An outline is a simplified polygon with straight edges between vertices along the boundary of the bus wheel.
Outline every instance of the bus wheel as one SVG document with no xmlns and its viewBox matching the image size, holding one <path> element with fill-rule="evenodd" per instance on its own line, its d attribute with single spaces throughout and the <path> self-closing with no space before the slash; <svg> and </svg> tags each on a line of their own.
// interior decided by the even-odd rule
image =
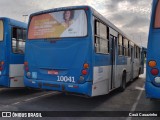
<svg viewBox="0 0 160 120">
<path fill-rule="evenodd" d="M 122 77 L 121 85 L 119 89 L 122 93 L 125 89 L 126 87 L 126 73 L 124 71 Z"/>
</svg>

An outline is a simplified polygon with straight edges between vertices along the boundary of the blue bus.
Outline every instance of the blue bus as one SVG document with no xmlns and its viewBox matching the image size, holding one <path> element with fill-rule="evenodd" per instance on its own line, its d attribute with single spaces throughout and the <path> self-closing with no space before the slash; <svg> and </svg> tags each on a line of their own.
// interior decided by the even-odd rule
<svg viewBox="0 0 160 120">
<path fill-rule="evenodd" d="M 35 88 L 65 92 L 67 93 L 84 95 L 89 97 L 108 94 L 111 91 L 119 87 L 122 92 L 125 88 L 127 82 L 131 81 L 139 76 L 143 71 L 143 67 L 141 59 L 142 48 L 133 42 L 120 30 L 96 11 L 92 8 L 88 6 L 72 6 L 70 7 L 56 8 L 35 13 L 31 14 L 29 21 L 25 52 L 25 67 L 24 82 L 25 86 Z"/>
<path fill-rule="evenodd" d="M 145 85 L 146 95 L 147 98 L 156 99 L 160 99 L 160 93 L 159 95 L 160 89 L 160 75 L 159 71 L 160 67 L 159 56 L 160 56 L 158 51 L 160 50 L 159 44 L 160 30 L 160 0 L 153 0 L 152 7 L 152 13 L 151 17 L 149 33 L 148 42 L 147 60 L 146 69 L 146 81 Z"/>
<path fill-rule="evenodd" d="M 1 17 L 0 18 L 0 86 L 7 87 L 24 87 L 23 77 L 24 75 L 24 51 L 26 36 L 26 30 L 27 26 L 26 24 L 9 18 Z"/>
</svg>

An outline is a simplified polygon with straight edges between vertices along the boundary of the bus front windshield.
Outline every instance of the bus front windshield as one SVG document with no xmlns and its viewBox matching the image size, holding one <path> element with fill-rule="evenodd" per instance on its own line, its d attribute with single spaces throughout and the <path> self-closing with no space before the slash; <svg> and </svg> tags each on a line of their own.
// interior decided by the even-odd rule
<svg viewBox="0 0 160 120">
<path fill-rule="evenodd" d="M 4 21 L 0 20 L 0 41 L 3 41 L 4 27 L 3 29 L 3 22 Z"/>
<path fill-rule="evenodd" d="M 67 37 L 83 37 L 87 35 L 87 19 L 86 14 L 84 10 L 68 10 L 64 11 L 60 11 L 56 12 L 48 13 L 37 15 L 32 17 L 30 22 L 28 34 L 28 39 L 43 39 Z"/>
</svg>

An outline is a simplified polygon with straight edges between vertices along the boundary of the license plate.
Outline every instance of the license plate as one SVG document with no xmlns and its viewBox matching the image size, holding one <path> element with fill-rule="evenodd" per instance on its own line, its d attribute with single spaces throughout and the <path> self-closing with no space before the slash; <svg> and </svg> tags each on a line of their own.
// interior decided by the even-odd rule
<svg viewBox="0 0 160 120">
<path fill-rule="evenodd" d="M 48 74 L 54 75 L 58 75 L 58 71 L 56 70 L 50 70 L 49 69 Z"/>
</svg>

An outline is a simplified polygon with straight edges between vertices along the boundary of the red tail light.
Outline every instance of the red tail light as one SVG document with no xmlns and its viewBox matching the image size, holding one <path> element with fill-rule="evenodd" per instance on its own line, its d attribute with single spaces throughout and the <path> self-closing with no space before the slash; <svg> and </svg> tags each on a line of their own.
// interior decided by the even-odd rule
<svg viewBox="0 0 160 120">
<path fill-rule="evenodd" d="M 87 69 L 89 68 L 89 64 L 88 63 L 84 63 L 83 66 L 83 70 L 81 71 L 82 75 L 87 75 L 88 73 Z"/>
<path fill-rule="evenodd" d="M 85 75 L 88 73 L 87 70 L 82 70 L 82 74 Z"/>
<path fill-rule="evenodd" d="M 0 71 L 4 70 L 3 69 L 4 61 L 0 61 Z"/>
<path fill-rule="evenodd" d="M 155 68 L 151 70 L 151 74 L 154 75 L 158 75 L 159 71 L 157 68 Z"/>
<path fill-rule="evenodd" d="M 29 71 L 28 65 L 28 62 L 24 62 L 24 67 L 25 71 L 29 72 L 27 71 Z"/>
<path fill-rule="evenodd" d="M 3 69 L 2 65 L 1 67 L 0 65 L 0 71 L 4 70 Z"/>
<path fill-rule="evenodd" d="M 29 68 L 27 67 L 25 67 L 25 71 L 29 71 Z"/>
</svg>

